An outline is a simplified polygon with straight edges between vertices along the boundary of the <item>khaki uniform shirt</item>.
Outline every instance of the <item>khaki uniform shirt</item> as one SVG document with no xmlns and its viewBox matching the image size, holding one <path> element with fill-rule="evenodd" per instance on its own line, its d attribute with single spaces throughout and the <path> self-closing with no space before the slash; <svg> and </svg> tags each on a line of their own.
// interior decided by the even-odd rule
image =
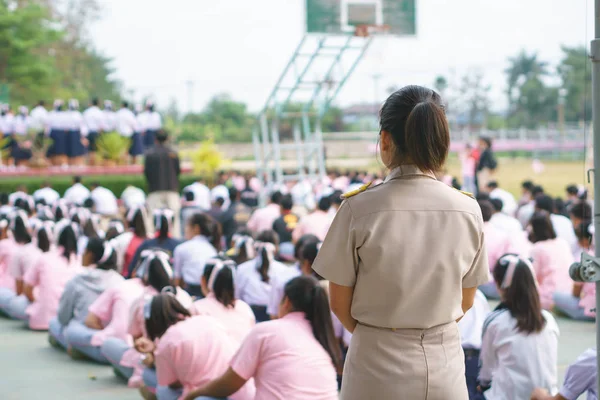
<svg viewBox="0 0 600 400">
<path fill-rule="evenodd" d="M 315 271 L 329 281 L 342 286 L 354 287 L 351 314 L 359 322 L 379 327 L 403 329 L 426 329 L 451 322 L 462 316 L 462 289 L 476 287 L 489 281 L 488 260 L 484 244 L 483 221 L 478 203 L 470 197 L 436 180 L 434 175 L 424 173 L 413 166 L 402 166 L 393 170 L 384 183 L 347 199 L 341 206 L 313 265 Z"/>
</svg>

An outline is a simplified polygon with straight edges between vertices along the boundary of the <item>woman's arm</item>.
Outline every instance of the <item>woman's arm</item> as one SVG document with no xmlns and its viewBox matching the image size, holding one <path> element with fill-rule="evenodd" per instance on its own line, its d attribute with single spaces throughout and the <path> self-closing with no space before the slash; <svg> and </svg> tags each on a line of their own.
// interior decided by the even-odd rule
<svg viewBox="0 0 600 400">
<path fill-rule="evenodd" d="M 531 396 L 531 400 L 568 400 L 562 396 L 563 395 L 558 394 L 554 396 L 550 395 L 546 389 L 536 388 L 538 389 L 535 389 Z"/>
<path fill-rule="evenodd" d="M 471 309 L 474 303 L 474 299 L 476 294 L 477 289 L 476 287 L 474 288 L 463 288 L 462 291 L 462 306 L 463 314 L 464 314 L 470 309 Z M 462 317 L 456 320 L 456 322 L 459 322 L 462 318 Z"/>
<path fill-rule="evenodd" d="M 104 327 L 99 317 L 95 314 L 91 312 L 88 312 L 88 314 L 85 320 L 85 325 L 89 328 L 97 330 L 102 330 L 105 328 Z"/>
<path fill-rule="evenodd" d="M 16 292 L 17 296 L 18 296 L 24 293 L 24 283 L 22 279 L 15 279 L 15 284 Z"/>
<path fill-rule="evenodd" d="M 210 383 L 191 392 L 186 396 L 185 400 L 193 400 L 201 396 L 221 398 L 225 398 L 240 390 L 247 381 L 241 377 L 230 367 L 223 375 Z"/>
<path fill-rule="evenodd" d="M 573 286 L 572 295 L 577 298 L 581 298 L 581 294 L 583 287 L 583 283 L 579 282 L 575 282 Z"/>
<path fill-rule="evenodd" d="M 28 300 L 33 303 L 35 300 L 33 293 L 33 287 L 30 285 L 25 284 L 23 287 L 23 293 Z M 23 284 L 22 280 L 21 283 Z"/>
<path fill-rule="evenodd" d="M 350 287 L 338 285 L 332 282 L 329 283 L 330 300 L 331 308 L 342 324 L 352 334 L 358 322 L 351 316 L 351 309 L 354 287 Z"/>
</svg>

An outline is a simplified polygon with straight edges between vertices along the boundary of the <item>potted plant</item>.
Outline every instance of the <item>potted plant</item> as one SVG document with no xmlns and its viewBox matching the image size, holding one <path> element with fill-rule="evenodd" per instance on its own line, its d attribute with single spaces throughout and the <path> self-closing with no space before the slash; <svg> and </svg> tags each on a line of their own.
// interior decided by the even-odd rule
<svg viewBox="0 0 600 400">
<path fill-rule="evenodd" d="M 97 153 L 104 161 L 104 165 L 108 167 L 115 166 L 125 161 L 130 144 L 130 139 L 123 137 L 116 132 L 102 133 L 97 141 Z"/>
<path fill-rule="evenodd" d="M 211 137 L 203 142 L 198 148 L 191 153 L 191 159 L 193 166 L 193 170 L 196 175 L 202 176 L 211 188 L 214 183 L 214 179 L 217 171 L 227 162 L 224 158 L 221 152 L 219 152 Z"/>
</svg>

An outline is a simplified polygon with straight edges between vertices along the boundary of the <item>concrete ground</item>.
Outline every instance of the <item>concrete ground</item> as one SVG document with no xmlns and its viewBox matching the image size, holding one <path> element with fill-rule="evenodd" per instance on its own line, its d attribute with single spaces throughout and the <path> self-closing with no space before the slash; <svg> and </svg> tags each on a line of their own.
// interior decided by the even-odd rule
<svg viewBox="0 0 600 400">
<path fill-rule="evenodd" d="M 82 361 L 72 361 L 68 355 L 49 346 L 46 333 L 26 330 L 21 322 L 0 319 L 0 398 L 4 400 L 97 400 L 114 399 L 125 400 L 141 398 L 136 390 L 127 388 L 126 384 L 115 377 L 112 368 Z M 560 332 L 558 363 L 559 367 L 559 382 L 561 383 L 567 366 L 581 353 L 587 348 L 595 346 L 595 324 L 576 322 L 558 317 Z"/>
</svg>

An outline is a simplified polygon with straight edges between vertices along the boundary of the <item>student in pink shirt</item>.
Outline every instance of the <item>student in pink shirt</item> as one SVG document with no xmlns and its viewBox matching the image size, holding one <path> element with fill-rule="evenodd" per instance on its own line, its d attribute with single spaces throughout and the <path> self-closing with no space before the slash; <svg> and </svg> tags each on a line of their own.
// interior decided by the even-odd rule
<svg viewBox="0 0 600 400">
<path fill-rule="evenodd" d="M 573 282 L 569 274 L 569 269 L 574 260 L 570 246 L 562 239 L 557 237 L 548 213 L 544 211 L 537 211 L 532 217 L 530 223 L 530 240 L 533 244 L 532 251 L 533 265 L 539 287 L 540 298 L 542 306 L 545 310 L 550 310 L 554 303 L 553 298 L 554 292 L 560 292 L 567 293 L 571 291 L 573 286 Z"/>
<path fill-rule="evenodd" d="M 58 237 L 56 250 L 51 250 L 44 254 L 34 266 L 28 269 L 23 279 L 24 283 L 24 293 L 30 303 L 22 315 L 24 321 L 28 319 L 30 329 L 37 330 L 48 330 L 50 320 L 56 316 L 58 311 L 60 298 L 67 283 L 72 277 L 80 271 L 80 262 L 77 256 L 77 240 L 73 227 L 67 220 L 55 227 Z"/>
<path fill-rule="evenodd" d="M 147 214 L 143 205 L 131 208 L 127 213 L 125 218 L 127 227 L 126 231 L 110 241 L 117 254 L 117 271 L 126 276 L 128 272 L 128 268 L 138 248 L 148 237 L 146 227 Z"/>
<path fill-rule="evenodd" d="M 142 366 L 141 361 L 142 355 L 134 348 L 132 342 L 147 335 L 145 328 L 145 321 L 143 315 L 144 297 L 153 296 L 167 289 L 174 290 L 173 277 L 173 270 L 169 262 L 169 255 L 161 250 L 147 250 L 141 253 L 141 262 L 134 272 L 135 277 L 118 287 L 128 286 L 127 282 L 134 281 L 142 287 L 142 294 L 135 299 L 127 311 L 126 326 L 126 339 L 115 337 L 105 338 L 100 351 L 113 367 L 117 375 L 129 381 L 129 387 L 139 387 L 141 383 Z M 183 289 L 177 288 L 176 297 L 184 307 L 189 308 L 192 304 L 191 298 Z"/>
<path fill-rule="evenodd" d="M 208 316 L 191 316 L 188 310 L 180 304 L 172 294 L 160 294 L 151 299 L 144 305 L 145 323 L 149 338 L 146 342 L 146 363 L 154 362 L 157 378 L 156 397 L 161 400 L 172 400 L 185 398 L 195 388 L 208 383 L 227 370 L 228 364 L 235 351 L 236 346 L 226 333 L 224 328 L 215 318 Z M 254 398 L 254 386 L 250 383 L 241 386 L 227 395 L 233 400 L 248 400 Z M 158 345 L 154 345 L 154 339 L 160 339 Z M 143 389 L 141 393 L 145 394 L 147 390 Z"/>
<path fill-rule="evenodd" d="M 510 237 L 494 225 L 490 223 L 490 221 L 494 213 L 494 208 L 492 203 L 487 200 L 479 200 L 478 202 L 481 210 L 484 223 L 484 238 L 488 256 L 488 263 L 491 273 L 492 273 L 497 262 L 503 255 L 509 252 L 511 245 Z M 500 298 L 496 285 L 492 277 L 490 282 L 480 286 L 479 288 L 487 298 L 496 299 Z"/>
<path fill-rule="evenodd" d="M 462 177 L 463 181 L 462 190 L 472 193 L 476 193 L 475 180 L 476 160 L 473 154 L 473 150 L 471 144 L 466 144 L 465 149 L 461 152 L 460 157 L 462 173 Z"/>
<path fill-rule="evenodd" d="M 573 282 L 573 287 L 571 292 L 558 292 L 554 293 L 555 309 L 573 319 L 587 321 L 595 321 L 596 313 L 596 287 L 595 283 L 585 282 L 587 283 Z M 580 250 L 577 258 L 578 262 L 581 258 L 581 253 L 584 252 L 594 255 L 593 240 L 593 235 L 590 233 L 592 224 L 589 222 L 583 222 L 575 230 Z"/>
<path fill-rule="evenodd" d="M 255 324 L 256 320 L 253 312 L 249 305 L 243 301 L 235 298 L 234 279 L 234 273 L 236 266 L 233 261 L 220 258 L 213 258 L 206 263 L 201 283 L 202 288 L 205 298 L 195 302 L 190 310 L 193 315 L 206 315 L 211 316 L 218 320 L 225 328 L 229 335 L 235 343 L 240 344 Z"/>
<path fill-rule="evenodd" d="M 318 237 L 320 241 L 324 240 L 332 221 L 330 215 L 329 217 L 328 212 L 331 207 L 331 201 L 329 197 L 325 196 L 320 199 L 319 201 L 317 210 L 301 219 L 293 232 L 292 237 L 293 242 L 297 242 L 301 236 L 308 234 L 312 234 Z"/>
<path fill-rule="evenodd" d="M 24 284 L 23 279 L 27 271 L 37 263 L 42 255 L 50 250 L 51 246 L 51 234 L 54 223 L 47 221 L 36 228 L 31 242 L 21 246 L 17 251 L 11 262 L 10 271 L 15 280 L 16 288 L 13 298 L 8 301 L 4 306 L 0 303 L 0 309 L 2 309 L 10 316 L 17 318 L 17 315 L 21 315 L 30 303 L 24 292 Z M 15 237 L 25 234 L 28 235 L 23 226 L 23 231 L 16 234 Z"/>
<path fill-rule="evenodd" d="M 8 218 L 5 214 L 0 217 L 0 313 L 4 312 L 3 310 L 10 301 L 15 295 L 15 283 L 14 279 L 8 270 L 8 266 L 12 257 L 18 246 L 11 236 L 11 238 L 8 237 L 8 227 L 9 223 Z"/>
<path fill-rule="evenodd" d="M 236 354 L 231 361 L 229 369 L 217 379 L 194 390 L 184 399 L 191 400 L 201 396 L 210 396 L 224 399 L 239 390 L 249 379 L 254 378 L 256 389 L 255 399 L 266 400 L 286 399 L 303 400 L 338 400 L 336 371 L 341 369 L 341 357 L 339 345 L 334 335 L 328 298 L 325 291 L 314 278 L 305 276 L 293 279 L 286 286 L 284 299 L 280 308 L 280 319 L 258 324 L 249 334 Z"/>
<path fill-rule="evenodd" d="M 280 204 L 282 193 L 276 190 L 271 196 L 270 203 L 266 207 L 258 209 L 251 216 L 247 224 L 248 229 L 254 232 L 260 232 L 272 229 L 274 221 L 280 216 Z"/>
</svg>

